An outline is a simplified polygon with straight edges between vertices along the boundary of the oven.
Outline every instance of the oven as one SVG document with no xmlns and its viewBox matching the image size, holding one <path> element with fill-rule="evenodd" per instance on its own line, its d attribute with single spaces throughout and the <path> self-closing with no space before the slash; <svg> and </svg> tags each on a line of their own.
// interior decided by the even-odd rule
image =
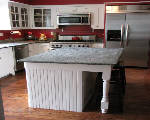
<svg viewBox="0 0 150 120">
<path fill-rule="evenodd" d="M 80 36 L 73 36 L 63 35 L 59 35 L 58 38 L 58 40 L 54 42 L 50 42 L 50 48 L 53 49 L 61 48 L 66 47 L 89 47 L 93 48 L 91 47 L 97 47 L 94 45 L 98 44 L 97 46 L 99 45 L 101 47 L 100 45 L 102 45 L 98 42 L 96 42 L 96 36 L 94 35 L 90 35 L 82 36 L 84 35 Z"/>
<path fill-rule="evenodd" d="M 61 48 L 68 47 L 92 47 L 92 42 L 50 42 L 50 47 L 53 49 Z"/>
</svg>

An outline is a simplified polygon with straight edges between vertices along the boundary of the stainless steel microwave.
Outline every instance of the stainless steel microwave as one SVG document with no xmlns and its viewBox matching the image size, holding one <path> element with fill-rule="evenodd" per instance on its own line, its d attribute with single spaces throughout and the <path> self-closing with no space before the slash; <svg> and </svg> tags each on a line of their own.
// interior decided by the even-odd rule
<svg viewBox="0 0 150 120">
<path fill-rule="evenodd" d="M 91 18 L 90 14 L 91 13 L 87 14 L 63 14 L 57 15 L 57 24 L 60 25 L 90 25 L 90 20 L 91 20 L 90 16 Z"/>
</svg>

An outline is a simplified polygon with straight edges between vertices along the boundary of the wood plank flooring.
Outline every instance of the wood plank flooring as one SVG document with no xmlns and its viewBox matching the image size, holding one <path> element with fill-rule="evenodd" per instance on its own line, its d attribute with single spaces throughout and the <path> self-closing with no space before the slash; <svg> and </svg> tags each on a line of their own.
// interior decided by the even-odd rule
<svg viewBox="0 0 150 120">
<path fill-rule="evenodd" d="M 3 101 L 4 108 L 5 120 L 150 120 L 150 69 L 135 69 L 127 68 L 126 71 L 126 80 L 127 78 L 126 92 L 124 98 L 124 106 L 123 111 L 121 114 L 120 112 L 111 114 L 102 114 L 97 110 L 88 110 L 85 112 L 79 113 L 75 112 L 57 111 L 53 110 L 37 109 L 28 108 L 27 93 L 25 74 L 24 72 L 18 72 L 15 76 L 11 76 L 4 78 L 0 79 L 0 83 Z"/>
</svg>

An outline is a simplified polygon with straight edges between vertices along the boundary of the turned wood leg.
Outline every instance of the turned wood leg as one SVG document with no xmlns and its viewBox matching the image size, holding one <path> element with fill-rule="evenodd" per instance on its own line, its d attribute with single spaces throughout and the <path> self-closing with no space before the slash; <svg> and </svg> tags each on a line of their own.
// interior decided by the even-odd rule
<svg viewBox="0 0 150 120">
<path fill-rule="evenodd" d="M 108 99 L 109 95 L 108 97 L 109 89 L 109 85 L 110 85 L 109 81 L 110 83 L 111 71 L 111 66 L 107 67 L 107 69 L 103 72 L 102 76 L 103 80 L 103 94 L 101 102 L 101 109 L 102 113 L 107 113 L 109 105 L 109 97 Z"/>
<path fill-rule="evenodd" d="M 108 96 L 109 90 L 109 80 L 103 80 L 103 96 L 101 102 L 101 109 L 102 113 L 107 113 L 109 104 L 109 100 Z"/>
</svg>

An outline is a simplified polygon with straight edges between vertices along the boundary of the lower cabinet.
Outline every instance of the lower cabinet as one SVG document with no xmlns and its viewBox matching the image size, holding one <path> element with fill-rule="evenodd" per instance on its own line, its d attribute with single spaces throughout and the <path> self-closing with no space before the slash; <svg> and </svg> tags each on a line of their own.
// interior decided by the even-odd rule
<svg viewBox="0 0 150 120">
<path fill-rule="evenodd" d="M 10 48 L 4 48 L 0 49 L 0 78 L 6 76 L 10 74 L 15 75 L 15 71 L 14 67 L 15 65 L 15 61 L 12 47 L 8 47 Z"/>
<path fill-rule="evenodd" d="M 50 50 L 50 44 L 48 43 L 32 43 L 34 44 L 29 44 L 29 56 L 31 56 L 41 53 L 45 52 L 49 50 Z"/>
<path fill-rule="evenodd" d="M 14 47 L 7 47 L 9 48 L 1 48 L 0 51 L 0 78 L 3 77 L 4 77 L 10 74 L 15 75 L 15 71 L 21 70 L 22 69 L 17 69 L 17 65 L 19 68 L 18 64 L 23 64 L 21 63 L 17 63 L 17 61 L 15 60 L 21 59 L 25 57 L 26 57 L 28 56 L 24 56 L 25 52 L 24 49 L 19 50 L 21 49 L 17 47 L 15 47 L 17 49 L 14 49 Z M 31 56 L 41 53 L 45 52 L 49 50 L 50 50 L 50 46 L 49 43 L 32 43 L 34 44 L 30 44 L 28 45 L 29 53 L 28 52 L 29 56 Z"/>
</svg>

